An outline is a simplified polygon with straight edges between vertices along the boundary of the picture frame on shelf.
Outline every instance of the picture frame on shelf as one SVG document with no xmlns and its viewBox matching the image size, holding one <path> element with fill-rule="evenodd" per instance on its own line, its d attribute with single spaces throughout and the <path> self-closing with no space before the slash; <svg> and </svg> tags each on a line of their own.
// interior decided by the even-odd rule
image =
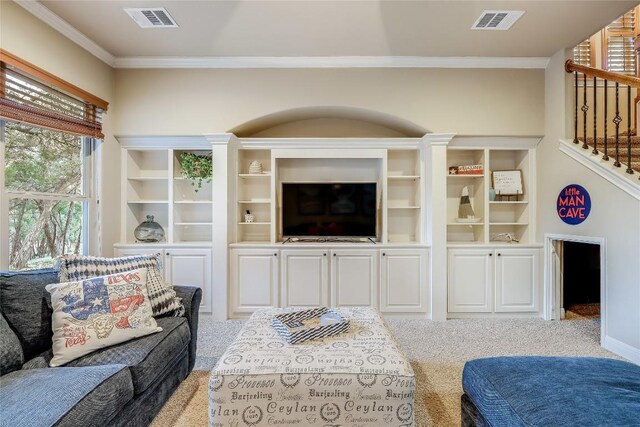
<svg viewBox="0 0 640 427">
<path fill-rule="evenodd" d="M 496 200 L 502 200 L 505 196 L 509 201 L 511 197 L 515 197 L 517 202 L 524 193 L 522 171 L 518 168 L 513 170 L 496 170 L 491 172 L 492 189 L 494 188 Z"/>
</svg>

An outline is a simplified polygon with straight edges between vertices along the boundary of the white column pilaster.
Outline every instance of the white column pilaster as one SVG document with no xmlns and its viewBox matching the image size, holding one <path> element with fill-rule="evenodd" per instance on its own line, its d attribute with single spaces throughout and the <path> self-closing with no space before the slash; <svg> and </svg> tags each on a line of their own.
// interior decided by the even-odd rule
<svg viewBox="0 0 640 427">
<path fill-rule="evenodd" d="M 212 161 L 213 165 L 212 182 L 212 261 L 213 265 L 212 288 L 212 313 L 214 320 L 226 320 L 228 316 L 228 280 L 229 276 L 228 267 L 229 263 L 228 256 L 228 245 L 233 234 L 232 226 L 229 222 L 233 219 L 232 210 L 232 205 L 229 201 L 229 195 L 233 194 L 235 181 L 229 174 L 234 172 L 234 148 L 235 135 L 229 133 L 204 135 L 212 145 Z"/>
<path fill-rule="evenodd" d="M 446 192 L 447 184 L 447 145 L 455 135 L 451 133 L 445 134 L 428 134 L 423 137 L 426 147 L 426 156 L 424 176 L 425 180 L 425 198 L 427 211 L 426 216 L 426 241 L 431 246 L 430 254 L 431 266 L 430 270 L 431 302 L 431 320 L 444 321 L 447 317 L 447 196 Z"/>
</svg>

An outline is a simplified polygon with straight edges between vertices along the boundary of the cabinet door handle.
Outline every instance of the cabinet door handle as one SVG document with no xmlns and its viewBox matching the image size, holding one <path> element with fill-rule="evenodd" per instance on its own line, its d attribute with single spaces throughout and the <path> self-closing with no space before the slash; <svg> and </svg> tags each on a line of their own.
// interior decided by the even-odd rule
<svg viewBox="0 0 640 427">
<path fill-rule="evenodd" d="M 385 254 L 383 251 L 382 256 L 386 256 L 386 252 Z"/>
<path fill-rule="evenodd" d="M 498 253 L 497 256 L 501 256 L 501 253 Z"/>
<path fill-rule="evenodd" d="M 490 258 L 493 254 L 491 253 L 489 253 Z"/>
<path fill-rule="evenodd" d="M 277 253 L 274 253 L 273 256 L 276 257 L 277 257 Z"/>
<path fill-rule="evenodd" d="M 323 253 L 323 257 L 324 255 L 326 258 L 327 254 L 328 253 Z"/>
<path fill-rule="evenodd" d="M 333 256 L 335 257 L 338 255 L 335 253 L 333 253 Z"/>
<path fill-rule="evenodd" d="M 166 255 L 168 256 L 172 255 L 171 254 L 167 252 Z"/>
</svg>

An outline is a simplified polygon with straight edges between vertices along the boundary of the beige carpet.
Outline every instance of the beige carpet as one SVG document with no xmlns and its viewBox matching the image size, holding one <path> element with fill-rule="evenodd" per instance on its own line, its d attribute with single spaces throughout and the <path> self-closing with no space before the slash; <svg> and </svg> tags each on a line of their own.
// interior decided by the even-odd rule
<svg viewBox="0 0 640 427">
<path fill-rule="evenodd" d="M 440 323 L 421 320 L 392 320 L 387 321 L 398 342 L 411 362 L 417 378 L 416 427 L 439 426 L 460 426 L 460 414 L 461 377 L 464 364 L 469 359 L 505 355 L 550 355 L 573 356 L 617 357 L 599 346 L 599 323 L 597 319 L 582 319 L 547 322 L 537 319 L 498 320 L 492 319 L 454 320 Z M 199 334 L 199 346 L 197 368 L 206 370 L 194 371 L 183 383 L 153 422 L 152 427 L 206 426 L 208 418 L 208 372 L 242 325 L 241 321 L 215 322 L 205 320 Z"/>
</svg>

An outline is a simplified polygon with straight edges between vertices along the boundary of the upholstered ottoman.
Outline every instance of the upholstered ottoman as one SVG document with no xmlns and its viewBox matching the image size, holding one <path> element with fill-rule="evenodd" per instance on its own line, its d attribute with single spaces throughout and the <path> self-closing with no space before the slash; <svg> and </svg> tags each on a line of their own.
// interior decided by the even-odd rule
<svg viewBox="0 0 640 427">
<path fill-rule="evenodd" d="M 250 426 L 273 425 L 321 426 L 334 425 L 380 426 L 384 425 L 413 426 L 413 415 L 415 388 L 415 377 L 411 367 L 377 312 L 369 308 L 341 308 L 335 310 L 351 322 L 350 331 L 342 334 L 292 345 L 288 344 L 271 325 L 271 318 L 290 309 L 274 309 L 258 311 L 248 320 L 211 373 L 209 385 L 209 426 Z"/>
<path fill-rule="evenodd" d="M 472 426 L 514 427 L 520 426 L 640 426 L 640 366 L 612 359 L 566 357 L 533 357 L 499 357 L 473 360 L 465 364 L 462 380 L 464 394 L 462 398 L 462 423 L 463 427 Z"/>
</svg>

